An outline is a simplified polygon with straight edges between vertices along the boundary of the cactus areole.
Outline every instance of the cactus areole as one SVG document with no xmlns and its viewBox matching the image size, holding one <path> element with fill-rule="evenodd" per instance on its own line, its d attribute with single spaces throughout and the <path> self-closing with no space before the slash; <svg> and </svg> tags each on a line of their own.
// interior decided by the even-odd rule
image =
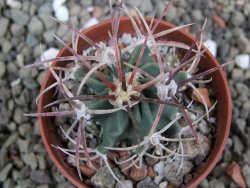
<svg viewBox="0 0 250 188">
<path fill-rule="evenodd" d="M 222 153 L 229 131 L 231 116 L 231 105 L 228 85 L 221 67 L 216 60 L 201 44 L 199 49 L 199 36 L 195 39 L 169 23 L 146 17 L 145 22 L 139 24 L 138 28 L 131 22 L 131 18 L 123 17 L 118 19 L 108 20 L 83 31 L 81 37 L 77 31 L 74 37 L 78 40 L 76 44 L 68 42 L 58 55 L 55 62 L 51 65 L 41 88 L 41 92 L 52 86 L 41 95 L 38 102 L 38 113 L 34 114 L 39 118 L 40 130 L 45 147 L 51 158 L 60 171 L 77 187 L 87 187 L 79 177 L 79 169 L 77 175 L 77 170 L 65 162 L 67 155 L 59 149 L 65 147 L 57 133 L 58 129 L 54 124 L 54 116 L 72 116 L 79 125 L 76 141 L 76 151 L 75 156 L 78 160 L 82 156 L 79 151 L 85 151 L 86 160 L 91 160 L 92 153 L 98 155 L 107 164 L 107 153 L 113 149 L 122 150 L 121 142 L 126 141 L 126 150 L 133 154 L 134 158 L 130 162 L 139 165 L 143 158 L 156 148 L 166 152 L 162 145 L 165 138 L 174 138 L 182 133 L 183 129 L 188 129 L 198 145 L 199 140 L 193 123 L 188 116 L 188 112 L 204 116 L 208 115 L 209 109 L 205 115 L 197 113 L 189 104 L 184 104 L 180 97 L 182 96 L 181 91 L 190 82 L 208 75 L 213 79 L 209 85 L 214 92 L 214 101 L 217 101 L 215 115 L 217 122 L 215 126 L 217 136 L 214 139 L 212 149 L 203 166 L 192 171 L 193 179 L 183 187 L 196 187 L 208 174 L 212 170 Z M 172 60 L 172 64 L 166 64 L 159 46 L 169 44 L 176 48 L 180 47 L 184 52 L 178 61 Z M 99 128 L 97 145 L 93 148 L 88 146 L 88 141 L 84 141 L 86 130 L 95 122 Z M 118 38 L 124 33 L 130 34 L 137 39 L 126 46 L 119 46 Z M 51 112 L 52 104 L 58 105 L 62 101 L 70 104 L 71 108 L 65 111 Z M 75 93 L 66 87 L 64 80 L 68 78 L 75 81 L 79 89 Z M 74 61 L 74 66 L 69 73 L 62 75 L 60 67 L 65 68 Z M 57 99 L 53 96 L 58 86 L 63 98 Z M 191 65 L 199 68 L 199 73 L 191 74 Z M 87 55 L 82 53 L 91 47 L 95 54 Z M 193 63 L 196 58 L 199 63 Z M 83 93 L 87 89 L 89 93 Z M 53 83 L 57 87 L 52 87 Z"/>
</svg>

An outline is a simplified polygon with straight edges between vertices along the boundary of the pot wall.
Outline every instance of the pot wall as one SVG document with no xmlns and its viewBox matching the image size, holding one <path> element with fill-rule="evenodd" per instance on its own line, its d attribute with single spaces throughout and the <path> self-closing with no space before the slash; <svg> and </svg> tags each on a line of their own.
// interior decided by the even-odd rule
<svg viewBox="0 0 250 188">
<path fill-rule="evenodd" d="M 223 70 L 219 70 L 211 74 L 213 79 L 212 86 L 215 93 L 218 104 L 216 114 L 217 122 L 216 127 L 217 129 L 215 142 L 213 146 L 212 151 L 206 160 L 207 161 L 194 172 L 194 178 L 186 185 L 181 187 L 194 187 L 200 183 L 212 170 L 220 158 L 222 154 L 229 132 L 231 121 L 231 98 L 227 81 L 224 74 Z M 66 156 L 58 150 L 52 147 L 52 145 L 56 145 L 62 146 L 60 139 L 56 132 L 56 128 L 53 124 L 53 118 L 45 118 L 39 117 L 39 123 L 42 139 L 46 149 L 50 157 L 57 167 L 60 172 L 71 182 L 78 187 L 86 187 L 79 179 L 75 168 L 71 167 L 66 161 Z M 108 37 L 108 31 L 111 31 L 111 21 L 107 20 L 82 32 L 96 42 L 101 41 L 107 41 Z M 169 34 L 164 38 L 184 42 L 182 43 L 191 44 L 193 40 L 191 36 L 182 31 L 176 31 L 176 32 Z M 204 54 L 206 58 L 202 58 L 199 67 L 205 70 L 219 65 L 215 58 L 207 51 Z M 122 18 L 120 24 L 118 37 L 124 32 L 128 33 L 135 34 L 133 27 L 128 18 Z M 38 107 L 38 112 L 44 112 L 43 106 L 53 101 L 53 91 L 51 90 L 45 93 L 40 99 Z M 50 72 L 48 72 L 41 88 L 42 90 L 52 84 L 55 80 Z M 161 21 L 155 32 L 157 32 L 174 27 L 174 25 Z M 79 52 L 89 47 L 85 41 L 79 39 Z M 64 47 L 57 56 L 66 56 L 70 54 Z M 66 62 L 54 62 L 52 66 L 65 66 Z M 151 19 L 147 19 L 148 23 Z"/>
</svg>

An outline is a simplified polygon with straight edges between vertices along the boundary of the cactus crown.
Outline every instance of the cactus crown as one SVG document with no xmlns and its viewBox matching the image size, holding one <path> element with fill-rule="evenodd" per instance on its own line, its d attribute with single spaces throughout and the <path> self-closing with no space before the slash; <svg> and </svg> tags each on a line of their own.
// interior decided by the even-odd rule
<svg viewBox="0 0 250 188">
<path fill-rule="evenodd" d="M 199 117 L 197 121 L 205 116 L 190 108 L 191 104 L 186 104 L 182 102 L 183 91 L 186 85 L 193 87 L 192 81 L 199 79 L 221 68 L 220 66 L 195 75 L 196 68 L 204 51 L 201 51 L 203 27 L 190 47 L 182 42 L 161 40 L 159 38 L 173 32 L 192 25 L 190 24 L 155 33 L 159 21 L 148 23 L 139 11 L 136 18 L 130 15 L 127 9 L 120 0 L 119 8 L 116 14 L 110 7 L 113 15 L 110 45 L 101 42 L 96 43 L 72 26 L 56 20 L 73 31 L 73 45 L 69 46 L 59 38 L 55 36 L 73 55 L 65 57 L 58 57 L 33 64 L 28 66 L 46 65 L 56 79 L 55 83 L 41 93 L 38 97 L 53 87 L 57 86 L 63 98 L 48 104 L 45 108 L 64 103 L 70 104 L 70 109 L 63 111 L 28 114 L 30 116 L 71 116 L 74 122 L 66 131 L 62 129 L 66 137 L 75 145 L 76 164 L 79 173 L 79 151 L 84 151 L 87 160 L 91 160 L 90 154 L 94 153 L 102 158 L 104 162 L 108 165 L 106 154 L 110 150 L 124 150 L 132 152 L 131 166 L 139 164 L 144 155 L 154 156 L 152 152 L 155 148 L 167 153 L 178 154 L 178 151 L 168 150 L 165 144 L 167 138 L 181 138 L 181 134 L 185 130 L 191 131 L 195 140 L 199 144 L 199 140 L 192 122 L 188 115 L 189 112 L 195 114 Z M 137 35 L 127 46 L 119 47 L 118 32 L 121 9 L 125 12 L 131 20 Z M 77 45 L 80 37 L 92 46 L 81 55 L 77 53 Z M 97 145 L 93 148 L 89 147 L 87 137 L 90 133 L 99 138 Z M 72 61 L 65 68 L 53 67 L 48 63 L 54 61 Z M 77 87 L 77 91 L 68 88 L 66 82 L 72 79 Z M 75 136 L 71 135 L 72 131 L 78 123 L 78 128 Z M 206 116 L 214 106 L 209 109 L 205 101 Z M 69 150 L 54 146 L 72 156 Z M 169 5 L 167 5 L 159 19 L 160 20 L 167 11 Z M 125 148 L 119 145 L 124 139 L 127 144 Z M 178 49 L 185 51 L 184 55 L 177 54 Z M 178 124 L 182 118 L 186 123 Z"/>
</svg>

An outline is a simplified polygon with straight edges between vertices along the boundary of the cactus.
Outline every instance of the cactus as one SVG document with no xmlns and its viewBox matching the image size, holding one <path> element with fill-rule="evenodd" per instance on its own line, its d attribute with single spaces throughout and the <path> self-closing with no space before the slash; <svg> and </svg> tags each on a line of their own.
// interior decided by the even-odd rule
<svg viewBox="0 0 250 188">
<path fill-rule="evenodd" d="M 209 112 L 214 109 L 216 102 L 210 109 L 204 102 L 205 114 L 201 114 L 193 109 L 181 99 L 183 86 L 187 85 L 195 89 L 193 81 L 201 79 L 225 65 L 221 65 L 197 74 L 193 74 L 204 51 L 201 51 L 203 26 L 191 46 L 175 41 L 160 41 L 159 37 L 189 26 L 190 24 L 155 33 L 158 23 L 149 26 L 138 10 L 138 22 L 129 13 L 125 5 L 120 1 L 116 17 L 111 5 L 110 7 L 113 14 L 111 40 L 111 45 L 96 43 L 72 26 L 61 22 L 55 19 L 54 20 L 64 25 L 73 31 L 73 43 L 71 47 L 54 35 L 56 39 L 70 51 L 73 55 L 65 57 L 59 57 L 32 64 L 26 67 L 32 67 L 40 65 L 46 65 L 56 79 L 55 83 L 40 93 L 37 100 L 46 92 L 57 86 L 63 98 L 55 101 L 45 107 L 57 106 L 62 103 L 69 103 L 72 109 L 55 112 L 46 112 L 27 114 L 29 116 L 43 117 L 48 116 L 71 116 L 73 123 L 66 132 L 62 129 L 63 134 L 77 147 L 74 151 L 55 146 L 54 147 L 69 155 L 74 154 L 79 177 L 82 178 L 79 168 L 79 160 L 88 161 L 94 159 L 93 154 L 101 158 L 108 167 L 116 180 L 121 182 L 113 173 L 108 163 L 107 154 L 110 150 L 119 151 L 123 150 L 131 152 L 130 158 L 126 160 L 132 163 L 126 168 L 142 165 L 142 160 L 144 156 L 162 159 L 172 156 L 184 157 L 183 151 L 169 149 L 165 143 L 173 141 L 179 143 L 186 140 L 195 140 L 199 145 L 199 139 L 194 125 L 206 116 L 209 117 Z M 137 41 L 122 49 L 118 48 L 118 38 L 117 34 L 121 10 L 128 14 L 137 34 Z M 78 55 L 77 42 L 80 38 L 84 40 L 91 45 L 92 54 Z M 52 67 L 49 63 L 53 61 L 72 61 L 71 65 L 66 68 Z M 90 148 L 86 138 L 91 133 L 100 140 L 95 148 Z M 69 79 L 79 86 L 77 92 L 68 89 L 66 83 Z M 159 51 L 159 46 L 166 46 L 174 51 L 168 51 L 168 56 Z M 193 138 L 183 139 L 182 135 L 187 130 L 192 132 Z M 157 157 L 151 151 L 155 149 L 162 151 L 162 157 Z M 190 119 L 188 113 L 195 113 L 198 117 L 194 122 Z M 185 50 L 186 53 L 182 56 L 176 54 L 176 49 Z M 79 126 L 75 138 L 71 134 L 75 126 Z M 126 148 L 119 145 L 124 139 L 127 143 Z M 169 5 L 167 5 L 159 19 L 167 12 Z M 162 57 L 172 57 L 170 64 Z M 86 158 L 80 157 L 80 152 L 84 153 Z M 179 125 L 181 118 L 186 123 Z M 141 24 L 145 27 L 146 31 L 142 29 Z"/>
</svg>

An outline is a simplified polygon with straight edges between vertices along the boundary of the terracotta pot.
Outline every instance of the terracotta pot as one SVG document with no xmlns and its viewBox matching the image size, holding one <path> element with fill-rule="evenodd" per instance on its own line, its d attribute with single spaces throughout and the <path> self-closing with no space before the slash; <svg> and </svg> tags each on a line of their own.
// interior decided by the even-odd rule
<svg viewBox="0 0 250 188">
<path fill-rule="evenodd" d="M 212 83 L 212 87 L 218 101 L 216 113 L 217 122 L 215 139 L 211 151 L 204 164 L 200 165 L 193 173 L 193 178 L 187 185 L 183 185 L 180 187 L 195 187 L 212 171 L 222 154 L 229 132 L 231 121 L 231 98 L 228 83 L 223 71 L 224 70 L 219 70 L 211 74 L 213 79 Z M 39 117 L 39 123 L 42 139 L 46 149 L 50 157 L 61 173 L 73 184 L 78 187 L 87 187 L 78 177 L 77 173 L 75 168 L 66 163 L 66 156 L 61 152 L 50 145 L 57 145 L 62 146 L 60 139 L 56 132 L 56 128 L 53 124 L 53 118 L 43 118 Z M 94 41 L 107 41 L 108 37 L 108 31 L 111 31 L 111 20 L 108 20 L 83 31 L 83 33 Z M 193 40 L 193 37 L 183 31 L 176 31 L 166 36 L 165 38 L 182 42 L 187 44 L 191 44 Z M 202 58 L 200 64 L 199 63 L 201 69 L 205 70 L 219 65 L 216 59 L 207 51 L 204 54 L 206 58 Z M 135 34 L 132 24 L 128 18 L 122 18 L 120 24 L 119 32 L 120 36 L 123 32 Z M 43 107 L 52 101 L 53 97 L 52 96 L 53 91 L 51 90 L 45 93 L 40 99 L 38 107 L 38 112 L 44 112 Z M 55 80 L 50 72 L 48 72 L 42 85 L 41 90 L 43 90 L 50 85 L 55 82 Z M 175 27 L 171 24 L 163 21 L 161 21 L 155 32 L 157 32 Z M 89 47 L 89 46 L 84 40 L 79 40 L 79 49 L 80 51 Z M 57 56 L 66 56 L 71 54 L 67 49 L 63 48 Z M 52 66 L 62 66 L 67 63 L 63 63 L 55 62 Z M 148 23 L 151 19 L 147 19 Z"/>
</svg>

